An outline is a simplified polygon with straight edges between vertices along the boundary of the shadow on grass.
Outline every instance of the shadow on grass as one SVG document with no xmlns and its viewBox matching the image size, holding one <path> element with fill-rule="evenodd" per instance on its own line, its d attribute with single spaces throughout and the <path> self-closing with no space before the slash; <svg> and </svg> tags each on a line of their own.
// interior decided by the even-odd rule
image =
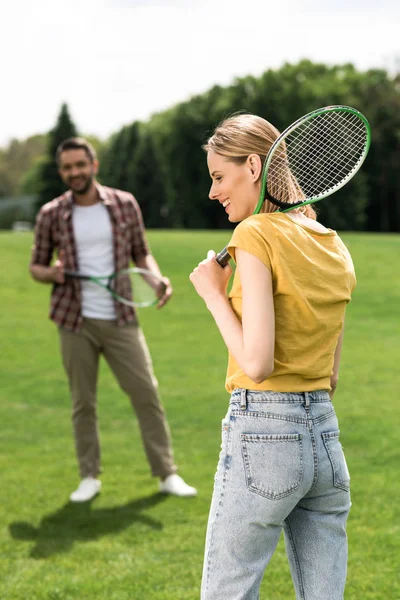
<svg viewBox="0 0 400 600">
<path fill-rule="evenodd" d="M 162 530 L 164 524 L 141 512 L 158 504 L 166 499 L 166 495 L 158 493 L 147 497 L 133 501 L 123 505 L 106 508 L 92 509 L 92 501 L 80 504 L 67 503 L 59 510 L 43 517 L 38 528 L 27 522 L 14 522 L 9 525 L 9 530 L 12 537 L 17 540 L 36 541 L 35 545 L 30 552 L 31 557 L 37 559 L 44 559 L 58 553 L 68 552 L 76 541 L 93 541 L 105 535 L 115 533 L 123 530 L 135 523 L 139 523 L 151 529 Z"/>
</svg>

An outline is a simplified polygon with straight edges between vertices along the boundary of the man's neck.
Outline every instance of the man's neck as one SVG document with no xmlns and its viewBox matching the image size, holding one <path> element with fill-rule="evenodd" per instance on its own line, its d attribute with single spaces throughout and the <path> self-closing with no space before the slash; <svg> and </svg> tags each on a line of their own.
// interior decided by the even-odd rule
<svg viewBox="0 0 400 600">
<path fill-rule="evenodd" d="M 73 194 L 74 201 L 77 205 L 82 206 L 90 206 L 95 204 L 99 202 L 100 200 L 99 194 L 95 183 L 92 184 L 88 191 L 84 194 Z"/>
</svg>

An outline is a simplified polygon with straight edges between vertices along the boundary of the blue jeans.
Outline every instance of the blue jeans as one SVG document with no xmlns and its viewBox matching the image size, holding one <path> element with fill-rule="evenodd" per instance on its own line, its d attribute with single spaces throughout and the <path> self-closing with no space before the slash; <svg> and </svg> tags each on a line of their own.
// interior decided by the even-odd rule
<svg viewBox="0 0 400 600">
<path fill-rule="evenodd" d="M 343 600 L 347 563 L 346 523 L 351 504 L 349 488 L 350 478 L 339 438 L 338 421 L 327 391 L 284 393 L 235 390 L 231 397 L 228 413 L 222 424 L 222 444 L 216 476 L 207 532 L 201 596 L 201 600 L 258 600 L 260 586 L 264 572 L 276 548 L 282 528 L 297 600 Z"/>
</svg>

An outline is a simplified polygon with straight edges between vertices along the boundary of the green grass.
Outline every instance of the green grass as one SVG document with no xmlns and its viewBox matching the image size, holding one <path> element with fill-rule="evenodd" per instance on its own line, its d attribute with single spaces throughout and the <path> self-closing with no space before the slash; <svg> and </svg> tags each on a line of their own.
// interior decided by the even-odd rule
<svg viewBox="0 0 400 600">
<path fill-rule="evenodd" d="M 187 280 L 189 272 L 209 248 L 220 249 L 226 241 L 228 232 L 149 232 L 151 246 L 165 273 L 171 277 L 175 290 L 175 299 L 161 311 L 150 309 L 141 312 L 141 321 L 149 344 L 173 436 L 176 459 L 182 475 L 200 491 L 197 499 L 164 498 L 157 494 L 156 481 L 151 478 L 139 438 L 137 424 L 127 398 L 121 393 L 106 365 L 102 364 L 99 386 L 99 413 L 104 467 L 102 494 L 88 506 L 72 506 L 66 500 L 78 482 L 72 438 L 68 389 L 60 361 L 56 328 L 47 318 L 49 287 L 32 282 L 27 272 L 32 234 L 0 233 L 1 306 L 0 467 L 0 600 L 198 600 L 206 522 L 220 441 L 220 422 L 229 400 L 223 386 L 226 363 L 226 351 L 210 317 Z M 352 509 L 348 529 L 350 549 L 346 600 L 400 600 L 399 438 L 400 282 L 398 267 L 400 236 L 348 234 L 342 236 L 352 252 L 359 282 L 348 312 L 340 382 L 335 400 L 352 481 Z M 282 541 L 264 577 L 261 598 L 294 599 L 294 594 Z"/>
</svg>

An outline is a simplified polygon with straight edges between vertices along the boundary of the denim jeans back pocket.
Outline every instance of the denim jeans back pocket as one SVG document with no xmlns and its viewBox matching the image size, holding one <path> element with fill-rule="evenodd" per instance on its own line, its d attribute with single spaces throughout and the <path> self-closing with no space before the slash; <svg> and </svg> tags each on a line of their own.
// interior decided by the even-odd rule
<svg viewBox="0 0 400 600">
<path fill-rule="evenodd" d="M 330 460 L 333 472 L 333 482 L 335 487 L 348 491 L 350 488 L 350 477 L 342 447 L 339 440 L 340 430 L 325 432 L 321 434 L 325 448 Z"/>
<path fill-rule="evenodd" d="M 242 453 L 244 464 L 247 486 L 249 490 L 260 495 L 272 500 L 278 500 L 292 494 L 299 486 L 303 477 L 303 450 L 301 434 L 259 434 L 243 433 L 241 437 Z"/>
</svg>

